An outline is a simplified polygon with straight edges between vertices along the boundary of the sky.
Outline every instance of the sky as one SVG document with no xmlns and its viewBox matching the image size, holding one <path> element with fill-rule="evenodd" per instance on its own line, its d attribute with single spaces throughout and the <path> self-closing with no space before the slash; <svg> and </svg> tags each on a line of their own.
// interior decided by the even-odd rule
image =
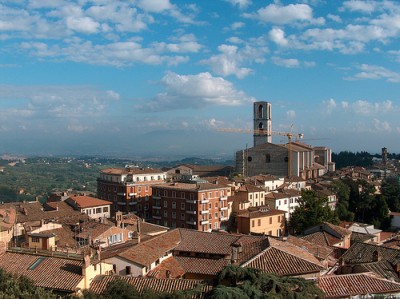
<svg viewBox="0 0 400 299">
<path fill-rule="evenodd" d="M 0 0 L 0 152 L 28 155 L 90 155 L 148 157 L 202 156 L 211 158 L 234 157 L 234 152 L 254 145 L 251 130 L 253 126 L 253 101 L 269 101 L 272 105 L 272 126 L 274 131 L 304 134 L 303 142 L 315 146 L 327 146 L 337 153 L 341 151 L 380 153 L 383 146 L 391 153 L 400 153 L 400 1 L 338 1 L 320 0 L 286 1 L 242 0 L 32 0 Z M 273 136 L 273 142 L 279 144 L 286 141 L 282 135 Z M 220 132 L 219 128 L 233 128 L 244 132 Z"/>
</svg>

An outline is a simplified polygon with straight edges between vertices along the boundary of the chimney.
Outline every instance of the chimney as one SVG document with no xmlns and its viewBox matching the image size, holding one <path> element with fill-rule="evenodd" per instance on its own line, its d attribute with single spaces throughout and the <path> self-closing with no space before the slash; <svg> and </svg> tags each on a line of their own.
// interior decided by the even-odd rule
<svg viewBox="0 0 400 299">
<path fill-rule="evenodd" d="M 122 213 L 123 212 L 120 211 L 116 212 L 116 225 L 117 227 L 121 227 L 122 221 Z"/>
<path fill-rule="evenodd" d="M 232 246 L 231 262 L 231 264 L 233 264 L 237 262 L 238 258 L 238 247 L 234 246 Z"/>
<path fill-rule="evenodd" d="M 171 274 L 171 271 L 170 270 L 166 270 L 166 278 L 170 278 Z"/>
<path fill-rule="evenodd" d="M 141 239 L 140 223 L 140 219 L 138 219 L 137 222 L 137 240 L 138 244 L 140 243 Z"/>
<path fill-rule="evenodd" d="M 381 260 L 381 256 L 379 252 L 376 250 L 373 252 L 372 260 L 373 262 L 377 262 Z"/>
</svg>

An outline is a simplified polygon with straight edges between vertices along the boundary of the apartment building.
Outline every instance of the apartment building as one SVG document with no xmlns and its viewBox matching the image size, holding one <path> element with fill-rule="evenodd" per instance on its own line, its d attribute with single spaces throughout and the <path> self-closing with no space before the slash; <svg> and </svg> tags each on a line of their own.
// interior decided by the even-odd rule
<svg viewBox="0 0 400 299">
<path fill-rule="evenodd" d="M 132 212 L 145 219 L 151 219 L 151 206 L 152 186 L 159 184 L 163 184 L 165 182 L 167 174 L 160 169 L 129 167 L 123 168 L 110 168 L 102 170 L 101 169 L 100 176 L 97 180 L 97 188 L 98 198 L 112 202 L 111 208 L 113 216 L 117 211 L 121 211 L 125 213 Z"/>
<path fill-rule="evenodd" d="M 229 215 L 227 198 L 230 194 L 231 190 L 230 186 L 207 183 L 168 183 L 153 186 L 153 204 L 152 208 L 153 214 L 153 221 L 154 223 L 170 227 L 188 228 L 203 231 L 208 231 L 222 229 L 226 228 Z"/>
</svg>

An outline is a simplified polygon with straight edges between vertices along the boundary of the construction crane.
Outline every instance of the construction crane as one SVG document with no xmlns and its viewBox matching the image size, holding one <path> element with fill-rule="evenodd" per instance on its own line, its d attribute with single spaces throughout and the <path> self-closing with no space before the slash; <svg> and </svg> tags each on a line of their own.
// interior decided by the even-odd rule
<svg viewBox="0 0 400 299">
<path fill-rule="evenodd" d="M 288 153 L 288 176 L 290 179 L 291 173 L 291 153 L 292 149 L 291 146 L 293 138 L 294 135 L 296 139 L 296 141 L 302 139 L 305 135 L 302 133 L 293 134 L 293 123 L 290 127 L 290 132 L 270 131 L 271 136 L 272 135 L 278 135 L 287 137 Z M 226 132 L 248 133 L 252 133 L 255 135 L 264 135 L 267 137 L 269 135 L 267 130 L 261 129 L 252 129 L 254 130 L 249 129 L 229 128 L 218 128 L 217 131 Z"/>
</svg>

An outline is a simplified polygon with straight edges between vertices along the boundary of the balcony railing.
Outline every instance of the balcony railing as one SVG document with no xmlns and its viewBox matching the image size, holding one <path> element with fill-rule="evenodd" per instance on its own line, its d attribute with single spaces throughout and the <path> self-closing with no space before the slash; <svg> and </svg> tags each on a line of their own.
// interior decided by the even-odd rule
<svg viewBox="0 0 400 299">
<path fill-rule="evenodd" d="M 201 225 L 209 224 L 209 221 L 207 220 L 202 220 L 201 223 Z"/>
<path fill-rule="evenodd" d="M 189 199 L 188 200 L 187 198 L 186 203 L 197 204 L 197 200 Z"/>
<path fill-rule="evenodd" d="M 122 192 L 118 192 L 117 195 L 122 196 L 126 196 L 126 193 Z"/>
<path fill-rule="evenodd" d="M 116 204 L 121 205 L 126 205 L 126 202 L 122 202 L 120 201 Z"/>
<path fill-rule="evenodd" d="M 152 206 L 153 209 L 159 209 L 157 210 L 161 209 L 161 206 L 159 206 L 155 205 L 157 206 Z"/>
<path fill-rule="evenodd" d="M 210 201 L 207 199 L 202 199 L 201 202 L 201 204 L 207 203 Z"/>
<path fill-rule="evenodd" d="M 153 194 L 152 197 L 154 199 L 161 199 L 161 196 L 160 196 Z"/>
<path fill-rule="evenodd" d="M 229 208 L 227 207 L 221 207 L 220 210 L 223 211 L 227 210 Z"/>
<path fill-rule="evenodd" d="M 152 216 L 155 220 L 156 219 L 160 220 L 161 218 L 161 216 L 159 215 L 154 215 Z"/>
<path fill-rule="evenodd" d="M 220 217 L 220 221 L 227 221 L 228 219 L 228 217 L 224 216 L 225 217 Z"/>
<path fill-rule="evenodd" d="M 192 210 L 186 210 L 186 213 L 189 214 L 195 215 L 197 212 Z"/>
<path fill-rule="evenodd" d="M 209 212 L 209 210 L 202 210 L 201 212 L 202 216 L 204 214 L 208 214 Z"/>
<path fill-rule="evenodd" d="M 220 200 L 227 200 L 228 198 L 228 196 L 222 196 L 221 195 Z"/>
<path fill-rule="evenodd" d="M 186 223 L 192 225 L 196 225 L 197 223 L 197 222 L 193 220 L 190 220 L 186 221 Z"/>
</svg>

